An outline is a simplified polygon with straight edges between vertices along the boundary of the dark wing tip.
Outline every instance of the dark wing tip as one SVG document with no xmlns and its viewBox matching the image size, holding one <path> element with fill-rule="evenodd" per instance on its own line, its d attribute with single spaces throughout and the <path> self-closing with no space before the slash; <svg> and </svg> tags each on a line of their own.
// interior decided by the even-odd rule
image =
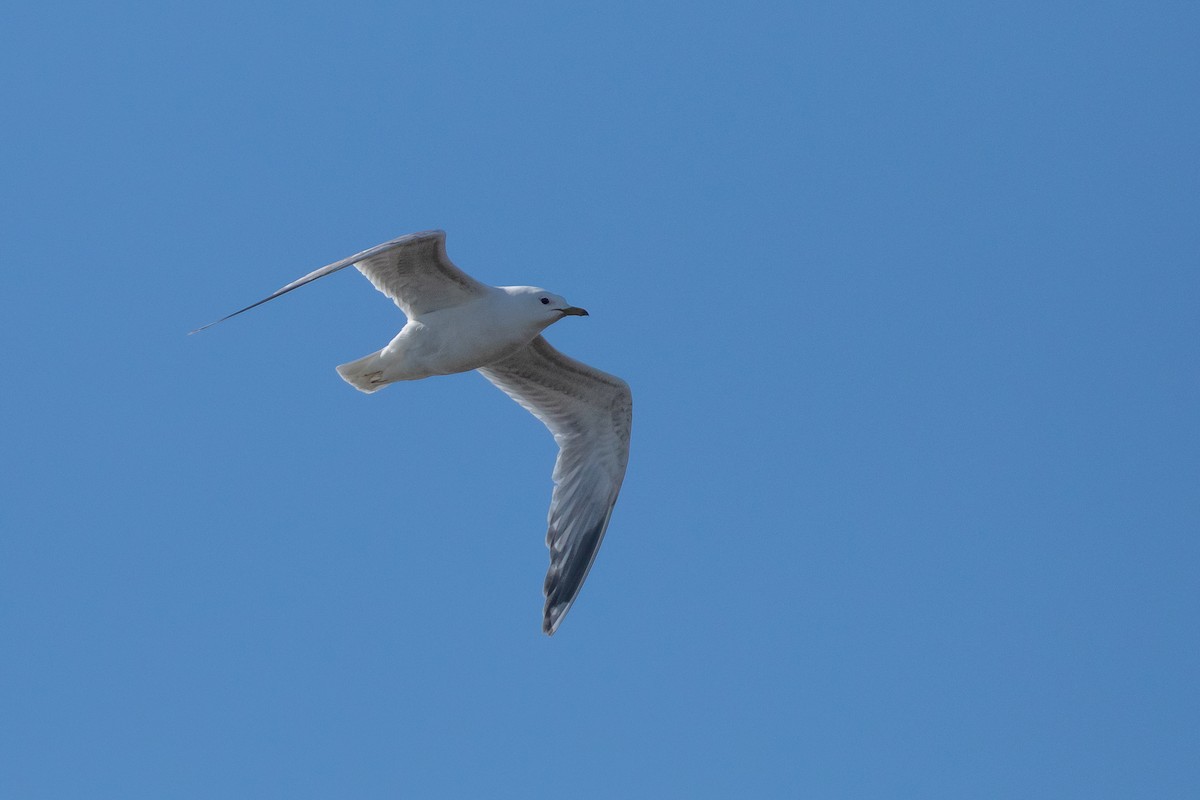
<svg viewBox="0 0 1200 800">
<path fill-rule="evenodd" d="M 551 605 L 547 603 L 545 609 L 542 630 L 547 636 L 553 636 L 560 624 L 570 606 L 570 602 Z"/>
<path fill-rule="evenodd" d="M 230 318 L 229 317 L 235 315 L 230 315 L 189 331 L 187 335 L 191 336 L 214 326 Z"/>
<path fill-rule="evenodd" d="M 212 327 L 231 318 L 239 315 L 273 299 L 287 290 L 282 290 L 251 305 L 230 314 L 215 321 L 202 326 L 191 331 L 187 335 L 192 335 Z"/>
<path fill-rule="evenodd" d="M 604 518 L 581 537 L 572 554 L 559 563 L 552 562 L 544 583 L 545 605 L 544 609 L 543 630 L 547 635 L 553 635 L 577 598 L 595 559 L 611 513 L 611 508 Z"/>
<path fill-rule="evenodd" d="M 393 246 L 397 240 L 390 242 L 362 252 L 350 257 L 319 268 L 279 289 L 270 295 L 256 302 L 211 323 L 190 331 L 189 335 L 202 331 L 259 306 L 320 278 L 338 271 L 352 265 L 362 258 Z"/>
</svg>

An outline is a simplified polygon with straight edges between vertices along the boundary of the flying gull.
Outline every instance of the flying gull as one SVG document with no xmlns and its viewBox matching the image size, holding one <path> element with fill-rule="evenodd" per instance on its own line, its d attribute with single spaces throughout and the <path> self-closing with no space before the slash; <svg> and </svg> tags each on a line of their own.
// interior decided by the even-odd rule
<svg viewBox="0 0 1200 800">
<path fill-rule="evenodd" d="M 444 231 L 427 231 L 398 238 L 315 270 L 258 302 L 192 332 L 198 332 L 343 268 L 353 265 L 400 308 L 409 320 L 396 337 L 381 350 L 336 368 L 341 377 L 361 391 L 371 394 L 389 383 L 476 370 L 545 424 L 559 445 L 546 539 L 551 561 L 544 585 L 545 600 L 543 632 L 553 635 L 575 599 L 593 563 L 606 530 L 627 466 L 633 400 L 626 382 L 561 354 L 540 335 L 545 328 L 568 316 L 588 316 L 588 312 L 543 289 L 525 286 L 492 287 L 479 282 L 458 269 L 446 256 Z"/>
</svg>

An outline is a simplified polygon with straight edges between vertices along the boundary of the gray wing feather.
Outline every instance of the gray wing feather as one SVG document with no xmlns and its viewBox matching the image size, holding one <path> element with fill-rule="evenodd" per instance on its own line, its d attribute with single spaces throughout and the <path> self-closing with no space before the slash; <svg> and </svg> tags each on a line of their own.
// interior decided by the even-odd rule
<svg viewBox="0 0 1200 800">
<path fill-rule="evenodd" d="M 548 517 L 547 546 L 550 551 L 550 565 L 545 582 L 544 633 L 553 634 L 575 599 L 593 563 L 606 530 L 627 468 L 633 399 L 626 382 L 562 355 L 540 336 L 512 356 L 477 371 L 548 426 L 560 448 L 553 474 L 555 485 Z"/>
<path fill-rule="evenodd" d="M 394 300 L 409 318 L 442 308 L 454 306 L 485 293 L 489 288 L 458 269 L 447 257 L 445 247 L 445 233 L 441 231 L 426 231 L 400 237 L 320 268 L 288 284 L 264 299 L 191 332 L 196 333 L 247 311 L 318 279 L 353 265 L 368 278 L 377 289 Z"/>
</svg>

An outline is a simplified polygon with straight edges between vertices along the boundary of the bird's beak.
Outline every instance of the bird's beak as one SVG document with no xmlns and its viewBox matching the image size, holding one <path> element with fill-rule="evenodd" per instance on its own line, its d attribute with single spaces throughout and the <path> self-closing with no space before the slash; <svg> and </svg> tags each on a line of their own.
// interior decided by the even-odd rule
<svg viewBox="0 0 1200 800">
<path fill-rule="evenodd" d="M 559 310 L 563 316 L 573 315 L 574 316 L 589 316 L 588 311 L 582 308 L 570 306 Z"/>
</svg>

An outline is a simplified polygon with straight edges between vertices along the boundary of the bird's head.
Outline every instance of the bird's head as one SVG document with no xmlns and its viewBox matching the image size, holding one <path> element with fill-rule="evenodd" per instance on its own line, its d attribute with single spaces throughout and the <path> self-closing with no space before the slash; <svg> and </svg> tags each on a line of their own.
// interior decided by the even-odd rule
<svg viewBox="0 0 1200 800">
<path fill-rule="evenodd" d="M 519 305 L 522 314 L 537 322 L 543 328 L 567 316 L 589 316 L 585 309 L 571 305 L 561 296 L 537 287 L 504 287 Z"/>
</svg>

